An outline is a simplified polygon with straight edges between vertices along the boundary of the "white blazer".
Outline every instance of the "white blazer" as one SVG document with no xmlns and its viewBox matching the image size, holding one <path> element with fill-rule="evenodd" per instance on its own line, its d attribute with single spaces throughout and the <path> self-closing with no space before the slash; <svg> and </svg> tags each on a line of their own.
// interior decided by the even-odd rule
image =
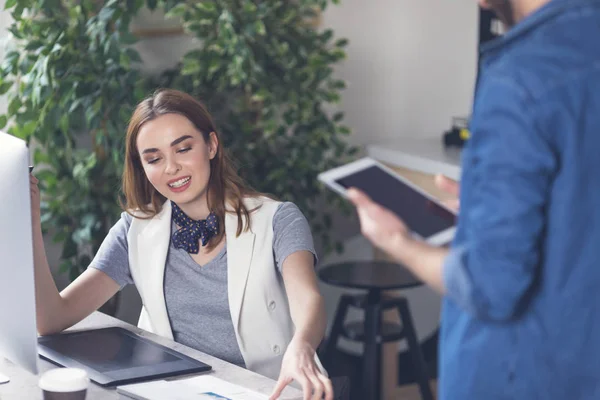
<svg viewBox="0 0 600 400">
<path fill-rule="evenodd" d="M 244 202 L 249 211 L 261 206 L 251 213 L 251 229 L 236 236 L 238 224 L 237 213 L 226 213 L 225 224 L 227 253 L 228 295 L 230 311 L 239 348 L 248 369 L 273 379 L 278 379 L 283 356 L 293 336 L 294 327 L 282 278 L 276 267 L 273 252 L 273 217 L 280 203 L 267 198 L 247 198 Z M 131 274 L 142 299 L 143 305 L 138 325 L 141 328 L 171 339 L 173 335 L 166 308 L 163 286 L 167 254 L 171 237 L 171 203 L 167 200 L 159 214 L 150 219 L 133 218 L 128 234 L 129 260 Z M 316 356 L 316 362 L 322 372 L 327 374 Z"/>
</svg>

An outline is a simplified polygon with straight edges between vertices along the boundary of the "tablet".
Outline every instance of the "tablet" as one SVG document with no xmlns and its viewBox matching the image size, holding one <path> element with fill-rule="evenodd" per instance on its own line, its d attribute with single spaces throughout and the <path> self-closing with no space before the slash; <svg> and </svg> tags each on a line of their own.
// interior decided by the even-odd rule
<svg viewBox="0 0 600 400">
<path fill-rule="evenodd" d="M 38 338 L 38 349 L 40 356 L 60 366 L 80 368 L 86 370 L 91 380 L 102 386 L 111 386 L 179 375 L 208 371 L 210 366 L 185 355 L 149 340 L 125 329 L 117 327 L 105 328 L 44 336 Z"/>
<path fill-rule="evenodd" d="M 370 158 L 364 158 L 356 161 L 319 174 L 318 179 L 332 189 L 345 197 L 347 188 L 355 187 L 366 193 L 374 201 L 393 212 L 401 218 L 416 237 L 430 244 L 438 246 L 448 244 L 452 239 L 455 233 L 456 215 L 437 200 L 413 184 L 382 164 Z"/>
</svg>

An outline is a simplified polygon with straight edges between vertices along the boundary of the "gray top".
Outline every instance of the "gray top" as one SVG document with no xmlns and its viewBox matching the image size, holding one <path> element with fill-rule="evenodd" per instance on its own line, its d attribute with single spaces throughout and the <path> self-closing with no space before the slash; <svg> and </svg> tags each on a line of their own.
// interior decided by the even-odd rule
<svg viewBox="0 0 600 400">
<path fill-rule="evenodd" d="M 203 266 L 199 266 L 184 249 L 175 249 L 171 243 L 167 255 L 164 282 L 164 289 L 166 305 L 175 341 L 234 364 L 245 366 L 235 335 L 228 302 L 227 277 L 227 261 L 226 246 L 213 259 Z M 275 263 L 280 273 L 284 260 L 292 253 L 303 250 L 310 251 L 316 257 L 312 236 L 307 220 L 295 204 L 287 202 L 279 205 L 273 217 L 273 248 Z M 133 283 L 129 268 L 128 259 L 127 233 L 133 217 L 126 213 L 122 213 L 121 218 L 111 229 L 101 246 L 90 266 L 104 272 L 122 287 Z M 177 228 L 172 224 L 172 232 Z"/>
</svg>

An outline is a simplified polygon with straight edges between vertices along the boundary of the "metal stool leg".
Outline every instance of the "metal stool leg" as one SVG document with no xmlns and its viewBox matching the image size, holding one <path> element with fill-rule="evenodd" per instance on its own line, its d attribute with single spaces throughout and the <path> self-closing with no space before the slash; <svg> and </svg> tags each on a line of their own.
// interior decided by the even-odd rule
<svg viewBox="0 0 600 400">
<path fill-rule="evenodd" d="M 381 353 L 382 349 L 381 341 L 376 338 L 380 335 L 380 330 L 382 317 L 381 300 L 381 294 L 379 290 L 372 290 L 368 292 L 367 303 L 365 306 L 365 339 L 363 361 L 364 391 L 364 396 L 365 400 L 381 400 Z"/>
<path fill-rule="evenodd" d="M 402 299 L 398 304 L 398 308 L 404 329 L 406 338 L 408 342 L 409 351 L 413 360 L 413 362 L 417 370 L 417 378 L 421 394 L 423 400 L 434 400 L 434 399 L 429 382 L 429 377 L 425 361 L 419 345 L 414 327 L 412 317 L 406 299 Z"/>
<path fill-rule="evenodd" d="M 332 360 L 337 346 L 338 339 L 341 334 L 343 329 L 343 325 L 347 312 L 349 305 L 351 304 L 352 296 L 348 295 L 342 295 L 339 301 L 337 306 L 333 324 L 330 333 L 329 338 L 327 339 L 324 351 L 324 360 L 327 364 Z"/>
</svg>

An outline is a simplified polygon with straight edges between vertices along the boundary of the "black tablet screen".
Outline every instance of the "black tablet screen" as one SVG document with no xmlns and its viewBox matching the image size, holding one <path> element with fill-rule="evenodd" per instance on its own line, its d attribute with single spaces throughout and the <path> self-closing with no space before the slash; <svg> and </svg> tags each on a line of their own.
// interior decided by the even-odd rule
<svg viewBox="0 0 600 400">
<path fill-rule="evenodd" d="M 433 235 L 454 226 L 455 222 L 455 215 L 380 168 L 375 165 L 335 180 L 338 184 L 345 188 L 354 187 L 360 189 L 370 196 L 374 201 L 391 210 L 405 222 L 409 228 L 423 238 L 428 238 Z"/>
<path fill-rule="evenodd" d="M 104 329 L 95 331 L 85 331 L 80 334 L 56 335 L 52 340 L 44 342 L 44 346 L 91 368 L 103 373 L 111 371 L 137 367 L 142 367 L 180 360 L 157 346 L 152 345 L 141 340 L 136 340 L 132 337 L 117 330 Z"/>
</svg>

